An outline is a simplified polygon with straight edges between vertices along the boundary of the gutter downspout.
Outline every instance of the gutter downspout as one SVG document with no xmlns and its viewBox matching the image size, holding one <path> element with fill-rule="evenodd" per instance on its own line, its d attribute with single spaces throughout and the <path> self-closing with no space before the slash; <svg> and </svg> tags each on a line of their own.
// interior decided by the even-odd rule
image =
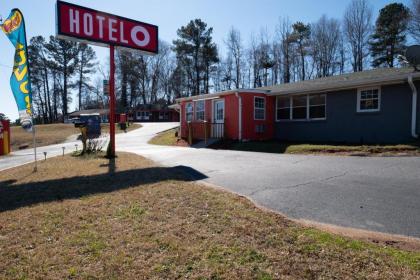
<svg viewBox="0 0 420 280">
<path fill-rule="evenodd" d="M 238 137 L 239 141 L 242 141 L 242 99 L 238 92 L 235 93 L 235 94 L 238 99 Z"/>
<path fill-rule="evenodd" d="M 413 95 L 412 102 L 412 114 L 411 129 L 411 133 L 412 137 L 417 138 L 419 137 L 417 133 L 416 134 L 417 116 L 417 89 L 413 82 L 413 77 L 411 72 L 408 77 L 408 82 L 412 90 Z"/>
</svg>

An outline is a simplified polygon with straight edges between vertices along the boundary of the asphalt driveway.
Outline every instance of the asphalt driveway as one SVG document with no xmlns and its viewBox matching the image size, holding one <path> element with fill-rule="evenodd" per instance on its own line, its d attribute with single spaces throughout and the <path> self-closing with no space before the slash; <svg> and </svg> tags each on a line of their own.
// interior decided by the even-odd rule
<svg viewBox="0 0 420 280">
<path fill-rule="evenodd" d="M 144 123 L 142 128 L 128 133 L 117 135 L 117 150 L 137 153 L 166 166 L 188 166 L 207 176 L 206 182 L 222 186 L 232 191 L 248 196 L 261 205 L 283 213 L 293 218 L 313 220 L 319 222 L 416 237 L 420 237 L 420 157 L 371 157 L 367 158 L 353 157 L 287 155 L 232 151 L 158 146 L 146 144 L 156 133 L 177 126 L 173 123 Z M 31 161 L 33 157 L 30 150 L 17 152 L 13 157 L 4 157 L 0 159 L 0 170 Z M 74 142 L 61 145 L 55 145 L 39 149 L 41 158 L 43 151 L 47 151 L 50 157 L 62 153 L 61 147 L 66 146 L 66 152 L 74 150 Z"/>
<path fill-rule="evenodd" d="M 234 151 L 155 146 L 146 144 L 155 132 L 169 128 L 164 124 L 144 124 L 143 128 L 128 135 L 118 145 L 118 149 L 138 153 L 166 166 L 186 165 L 208 176 L 206 181 L 250 197 L 261 205 L 281 212 L 293 218 L 313 220 L 319 222 L 416 237 L 420 237 L 420 157 L 367 157 L 315 156 L 274 154 Z"/>
</svg>

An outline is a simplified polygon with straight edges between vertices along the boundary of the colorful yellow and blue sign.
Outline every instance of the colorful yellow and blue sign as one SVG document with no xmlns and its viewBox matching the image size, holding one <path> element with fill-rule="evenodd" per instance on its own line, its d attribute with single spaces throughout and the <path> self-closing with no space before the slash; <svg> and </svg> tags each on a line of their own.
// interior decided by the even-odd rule
<svg viewBox="0 0 420 280">
<path fill-rule="evenodd" d="M 17 9 L 13 9 L 8 17 L 0 27 L 15 47 L 15 51 L 13 72 L 10 78 L 10 83 L 18 108 L 20 121 L 23 128 L 28 131 L 32 131 L 32 95 L 29 74 L 29 68 L 27 52 L 26 36 L 24 19 L 22 13 Z"/>
</svg>

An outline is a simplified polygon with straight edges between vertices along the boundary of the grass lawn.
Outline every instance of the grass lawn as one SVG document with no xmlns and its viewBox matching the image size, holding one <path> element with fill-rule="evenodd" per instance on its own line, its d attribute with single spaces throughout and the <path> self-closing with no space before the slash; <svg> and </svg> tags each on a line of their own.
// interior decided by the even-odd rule
<svg viewBox="0 0 420 280">
<path fill-rule="evenodd" d="M 159 145 L 170 146 L 189 146 L 187 142 L 186 141 L 175 136 L 175 134 L 178 130 L 178 128 L 174 128 L 160 133 L 149 141 L 149 144 Z"/>
<path fill-rule="evenodd" d="M 118 158 L 111 162 L 103 158 L 57 157 L 39 163 L 39 173 L 32 173 L 32 166 L 28 165 L 0 173 L 0 279 L 177 279 L 181 278 L 202 279 L 384 279 L 420 279 L 420 253 L 404 251 L 391 247 L 349 239 L 298 225 L 277 214 L 261 210 L 245 198 L 226 192 L 196 184 L 191 180 L 201 178 L 200 174 L 189 171 L 187 176 L 186 167 L 160 167 L 141 157 L 131 154 L 120 153 Z"/>
<path fill-rule="evenodd" d="M 64 142 L 68 137 L 76 134 L 80 134 L 80 130 L 77 128 L 75 128 L 73 124 L 65 124 L 62 123 L 58 124 L 36 125 L 36 141 L 38 146 L 45 146 L 54 144 L 58 144 Z M 25 131 L 19 126 L 12 126 L 11 129 L 11 139 L 12 151 L 19 150 L 19 147 L 29 148 L 33 147 L 32 134 Z M 109 124 L 102 124 L 102 132 L 109 133 Z M 133 124 L 128 127 L 127 131 L 142 127 L 138 124 Z M 117 126 L 116 132 L 119 133 L 124 132 L 120 130 L 118 124 Z"/>
<path fill-rule="evenodd" d="M 390 155 L 403 153 L 411 155 L 420 155 L 420 144 L 381 145 L 345 145 L 339 144 L 335 145 L 307 144 L 291 143 L 276 141 L 254 141 L 246 142 L 225 141 L 211 146 L 216 149 L 227 149 L 243 151 L 263 152 L 274 153 L 301 154 L 328 154 L 351 155 Z"/>
</svg>

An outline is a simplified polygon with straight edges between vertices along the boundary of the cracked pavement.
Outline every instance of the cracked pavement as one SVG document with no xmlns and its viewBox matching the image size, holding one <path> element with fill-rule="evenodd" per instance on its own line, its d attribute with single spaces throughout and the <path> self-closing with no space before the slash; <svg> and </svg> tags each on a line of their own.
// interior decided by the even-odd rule
<svg viewBox="0 0 420 280">
<path fill-rule="evenodd" d="M 420 237 L 420 157 L 358 157 L 291 155 L 219 150 L 156 146 L 147 143 L 156 133 L 177 126 L 173 123 L 145 123 L 142 128 L 123 135 L 117 135 L 117 150 L 137 153 L 153 160 L 164 166 L 188 166 L 207 176 L 206 182 L 221 186 L 229 190 L 249 197 L 259 204 L 284 214 L 292 218 L 311 220 L 323 223 L 415 237 Z M 0 170 L 5 166 L 12 165 L 13 161 L 9 157 L 0 161 Z M 18 158 L 16 160 L 19 164 L 23 160 Z"/>
<path fill-rule="evenodd" d="M 122 150 L 134 152 L 147 157 L 165 166 L 174 166 L 181 165 L 188 166 L 208 177 L 204 181 L 221 186 L 236 193 L 250 197 L 258 204 L 280 212 L 292 218 L 312 220 L 318 222 L 416 237 L 420 237 L 420 157 L 358 157 L 291 155 L 205 149 L 197 149 L 178 147 L 168 147 L 148 145 L 147 141 L 158 131 L 163 130 L 166 126 L 159 129 L 160 124 L 146 124 L 143 128 L 132 133 L 133 138 L 123 138 L 128 142 L 118 146 Z"/>
</svg>

